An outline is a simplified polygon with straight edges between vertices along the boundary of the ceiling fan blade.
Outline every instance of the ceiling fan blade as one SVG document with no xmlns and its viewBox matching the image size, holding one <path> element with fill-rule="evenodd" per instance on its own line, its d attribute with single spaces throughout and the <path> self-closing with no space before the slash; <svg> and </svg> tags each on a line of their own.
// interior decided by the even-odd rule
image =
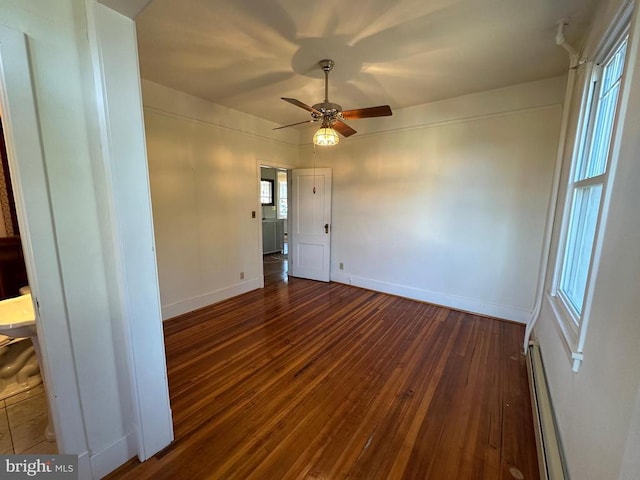
<svg viewBox="0 0 640 480">
<path fill-rule="evenodd" d="M 345 119 L 355 119 L 375 117 L 390 116 L 393 114 L 389 105 L 380 106 L 358 109 L 347 110 L 342 112 L 342 117 Z"/>
<path fill-rule="evenodd" d="M 337 120 L 333 122 L 332 127 L 345 137 L 348 137 L 358 132 L 355 130 L 345 123 L 339 120 Z"/>
<path fill-rule="evenodd" d="M 310 119 L 312 120 L 308 120 L 291 124 L 273 128 L 272 130 L 276 130 L 285 128 L 299 125 L 308 123 L 312 123 L 318 121 L 315 119 Z"/>
<path fill-rule="evenodd" d="M 281 99 L 287 102 L 304 109 L 308 111 L 316 114 L 322 117 L 322 113 L 298 100 L 293 98 L 281 97 Z"/>
</svg>

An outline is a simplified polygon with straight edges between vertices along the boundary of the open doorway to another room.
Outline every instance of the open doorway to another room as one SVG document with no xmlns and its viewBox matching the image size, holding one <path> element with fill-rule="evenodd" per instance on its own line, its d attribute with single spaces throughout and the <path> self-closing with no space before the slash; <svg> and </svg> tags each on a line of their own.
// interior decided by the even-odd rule
<svg viewBox="0 0 640 480">
<path fill-rule="evenodd" d="M 55 438 L 50 431 L 46 397 L 33 337 L 19 337 L 0 333 L 0 454 L 50 454 L 57 453 Z M 30 294 L 24 257 L 19 229 L 3 128 L 0 117 L 0 301 L 10 299 L 12 303 L 16 297 Z"/>
<path fill-rule="evenodd" d="M 288 280 L 288 194 L 289 174 L 287 169 L 278 167 L 260 166 L 260 194 L 262 229 L 262 245 L 264 286 L 275 283 Z"/>
</svg>

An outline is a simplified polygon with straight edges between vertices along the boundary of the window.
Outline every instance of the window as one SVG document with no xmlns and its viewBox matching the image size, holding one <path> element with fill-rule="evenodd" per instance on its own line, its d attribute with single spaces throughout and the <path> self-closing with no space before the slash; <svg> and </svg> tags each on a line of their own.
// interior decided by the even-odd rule
<svg viewBox="0 0 640 480">
<path fill-rule="evenodd" d="M 588 276 L 590 269 L 597 224 L 599 219 L 603 193 L 607 180 L 607 167 L 615 116 L 624 64 L 627 41 L 626 35 L 618 44 L 602 65 L 595 68 L 591 94 L 591 105 L 588 125 L 577 158 L 577 162 L 567 191 L 571 198 L 568 226 L 558 292 L 570 311 L 573 319 L 578 327 L 582 316 Z"/>
<path fill-rule="evenodd" d="M 578 369 L 582 356 L 588 309 L 590 276 L 596 261 L 598 230 L 601 223 L 610 167 L 611 148 L 623 74 L 628 35 L 624 33 L 607 49 L 599 63 L 593 66 L 590 84 L 577 137 L 566 193 L 564 222 L 551 301 L 567 346 L 571 351 L 574 372 Z"/>
<path fill-rule="evenodd" d="M 260 197 L 261 205 L 274 205 L 274 181 L 267 179 L 262 179 L 260 182 Z"/>
<path fill-rule="evenodd" d="M 287 171 L 278 171 L 277 177 L 278 185 L 278 218 L 286 219 L 288 214 L 288 199 Z"/>
</svg>

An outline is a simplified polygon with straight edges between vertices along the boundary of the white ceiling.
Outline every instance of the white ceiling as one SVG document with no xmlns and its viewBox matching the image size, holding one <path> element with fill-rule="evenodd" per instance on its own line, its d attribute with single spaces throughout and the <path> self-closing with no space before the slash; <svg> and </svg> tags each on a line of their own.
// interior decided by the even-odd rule
<svg viewBox="0 0 640 480">
<path fill-rule="evenodd" d="M 322 101 L 324 96 L 322 74 L 316 62 L 324 58 L 332 58 L 336 65 L 330 77 L 329 99 L 347 109 L 389 104 L 394 109 L 563 74 L 568 66 L 567 53 L 554 43 L 558 19 L 570 18 L 566 36 L 570 43 L 579 44 L 598 0 L 360 0 L 348 2 L 332 0 L 152 0 L 136 19 L 142 77 L 149 80 L 279 124 L 286 124 L 309 119 L 307 112 L 281 100 L 281 96 L 294 97 L 309 105 Z"/>
</svg>

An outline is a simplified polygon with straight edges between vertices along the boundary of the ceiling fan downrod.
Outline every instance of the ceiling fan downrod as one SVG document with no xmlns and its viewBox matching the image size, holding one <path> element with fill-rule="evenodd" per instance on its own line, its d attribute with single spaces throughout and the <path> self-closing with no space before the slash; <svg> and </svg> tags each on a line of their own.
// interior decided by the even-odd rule
<svg viewBox="0 0 640 480">
<path fill-rule="evenodd" d="M 319 115 L 312 112 L 312 116 L 317 119 L 321 120 L 325 123 L 331 124 L 334 121 L 339 118 L 343 108 L 338 104 L 331 103 L 328 98 L 328 80 L 329 72 L 331 72 L 335 64 L 333 60 L 329 59 L 325 59 L 318 62 L 318 64 L 324 72 L 325 78 L 325 97 L 323 102 L 313 105 L 313 109 L 321 115 Z"/>
<path fill-rule="evenodd" d="M 325 78 L 325 96 L 324 103 L 329 103 L 328 96 L 328 77 L 329 73 L 333 68 L 335 64 L 333 60 L 329 59 L 324 59 L 319 62 L 320 66 L 324 72 Z"/>
</svg>

